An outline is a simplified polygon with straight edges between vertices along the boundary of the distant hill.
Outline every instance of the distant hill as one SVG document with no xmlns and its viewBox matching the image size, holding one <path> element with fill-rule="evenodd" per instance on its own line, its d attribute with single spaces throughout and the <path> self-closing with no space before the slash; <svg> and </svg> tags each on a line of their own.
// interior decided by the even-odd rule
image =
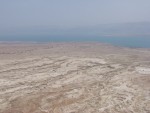
<svg viewBox="0 0 150 113">
<path fill-rule="evenodd" d="M 90 35 L 105 36 L 150 36 L 150 23 L 142 22 L 144 23 L 132 23 L 116 24 L 103 24 L 95 26 L 91 26 L 79 28 L 71 29 L 70 32 L 75 34 Z"/>
<path fill-rule="evenodd" d="M 150 37 L 150 22 L 141 22 L 139 23 L 132 23 L 114 24 L 101 24 L 94 26 L 88 26 L 72 28 L 57 28 L 59 27 L 52 28 L 49 26 L 34 26 L 25 28 L 21 28 L 1 30 L 0 33 L 0 39 L 7 39 L 15 37 L 15 38 L 18 37 L 18 38 L 23 37 L 60 37 L 97 37 L 101 36 L 114 37 L 118 36 L 121 37 L 125 36 L 126 37 L 132 37 L 143 36 Z"/>
</svg>

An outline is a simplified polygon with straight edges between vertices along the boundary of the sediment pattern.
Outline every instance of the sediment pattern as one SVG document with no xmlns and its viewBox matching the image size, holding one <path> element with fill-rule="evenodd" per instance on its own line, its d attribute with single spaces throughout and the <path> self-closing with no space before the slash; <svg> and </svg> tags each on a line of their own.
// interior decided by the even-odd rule
<svg viewBox="0 0 150 113">
<path fill-rule="evenodd" d="M 9 45 L 5 44 L 1 44 L 0 57 L 1 57 L 0 72 L 0 113 L 150 113 L 150 62 L 147 60 L 150 56 L 150 51 L 148 50 L 135 49 L 111 47 L 99 44 L 83 43 L 75 44 L 54 43 L 50 44 L 11 44 Z M 144 56 L 138 53 L 145 53 L 147 54 Z M 105 48 L 105 52 L 103 49 L 96 49 L 99 48 Z"/>
</svg>

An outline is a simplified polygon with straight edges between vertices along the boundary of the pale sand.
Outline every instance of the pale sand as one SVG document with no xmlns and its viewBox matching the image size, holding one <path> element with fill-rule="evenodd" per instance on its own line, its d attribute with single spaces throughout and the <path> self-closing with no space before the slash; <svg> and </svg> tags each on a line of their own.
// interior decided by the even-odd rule
<svg viewBox="0 0 150 113">
<path fill-rule="evenodd" d="M 87 43 L 49 43 L 45 44 L 27 43 L 1 43 L 0 46 L 0 113 L 150 113 L 150 49 L 135 49 L 119 47 L 115 47 L 107 44 L 104 44 L 91 42 Z"/>
</svg>

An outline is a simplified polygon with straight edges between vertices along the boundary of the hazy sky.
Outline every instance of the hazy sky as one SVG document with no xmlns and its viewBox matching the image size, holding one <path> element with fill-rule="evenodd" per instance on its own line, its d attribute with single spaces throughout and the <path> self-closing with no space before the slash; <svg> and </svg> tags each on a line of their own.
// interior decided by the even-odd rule
<svg viewBox="0 0 150 113">
<path fill-rule="evenodd" d="M 35 29 L 39 28 L 39 32 L 42 27 L 46 27 L 54 29 L 61 28 L 72 28 L 86 26 L 93 26 L 101 24 L 114 23 L 118 23 L 139 22 L 150 22 L 150 0 L 0 0 L 0 34 L 4 34 L 6 33 L 8 34 L 16 30 L 23 29 L 31 28 Z"/>
</svg>

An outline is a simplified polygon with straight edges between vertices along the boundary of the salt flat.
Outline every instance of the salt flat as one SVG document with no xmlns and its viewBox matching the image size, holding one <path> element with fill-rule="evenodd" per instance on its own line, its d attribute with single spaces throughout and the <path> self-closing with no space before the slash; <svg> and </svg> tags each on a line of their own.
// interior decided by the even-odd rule
<svg viewBox="0 0 150 113">
<path fill-rule="evenodd" d="M 116 47 L 111 45 L 92 42 L 82 43 L 67 43 L 0 43 L 0 113 L 150 113 L 150 49 L 141 49 L 120 47 Z"/>
</svg>

